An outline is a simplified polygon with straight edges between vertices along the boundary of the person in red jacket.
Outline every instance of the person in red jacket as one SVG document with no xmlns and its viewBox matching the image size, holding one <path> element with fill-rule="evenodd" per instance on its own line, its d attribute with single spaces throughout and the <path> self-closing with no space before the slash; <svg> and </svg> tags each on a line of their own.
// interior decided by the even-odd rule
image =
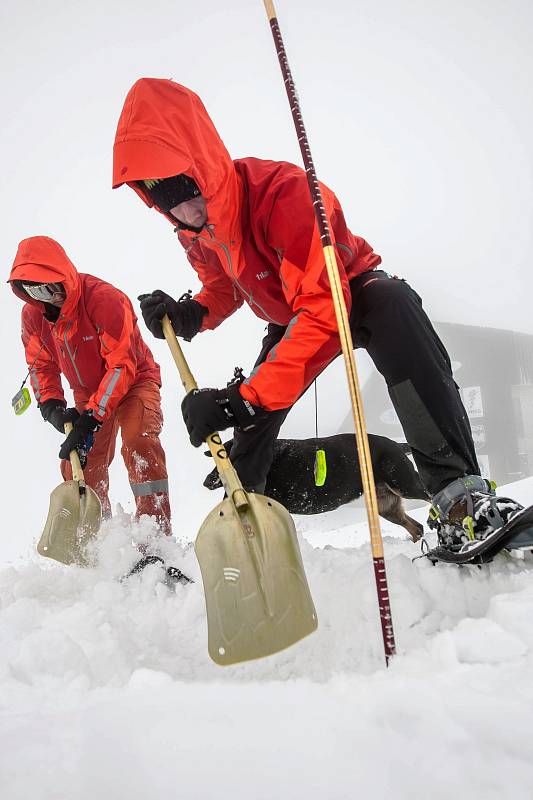
<svg viewBox="0 0 533 800">
<path fill-rule="evenodd" d="M 263 492 L 278 431 L 291 406 L 341 350 L 324 257 L 305 172 L 294 164 L 253 158 L 231 159 L 198 95 L 169 80 L 145 78 L 136 82 L 125 99 L 114 142 L 113 189 L 125 184 L 170 221 L 203 287 L 194 298 L 185 295 L 178 301 L 158 289 L 142 299 L 141 308 L 147 326 L 155 336 L 162 338 L 161 319 L 167 313 L 177 335 L 190 339 L 200 331 L 215 328 L 246 302 L 255 314 L 268 323 L 268 330 L 252 374 L 241 384 L 233 383 L 222 389 L 203 389 L 188 393 L 181 407 L 192 443 L 197 447 L 212 431 L 236 426 L 231 458 L 247 490 Z M 481 478 L 468 419 L 452 374 L 450 359 L 422 307 L 421 299 L 407 283 L 380 270 L 381 259 L 365 240 L 349 231 L 339 201 L 328 187 L 321 183 L 355 347 L 365 347 L 384 378 L 424 484 L 433 501 L 432 520 L 444 545 L 457 548 L 495 532 L 521 506 L 513 501 L 496 497 L 489 482 Z"/>
<path fill-rule="evenodd" d="M 110 284 L 92 275 L 79 273 L 62 248 L 54 239 L 36 235 L 20 242 L 9 279 L 13 292 L 25 302 L 22 311 L 22 337 L 33 390 L 43 418 L 63 434 L 65 422 L 73 422 L 73 428 L 60 448 L 61 471 L 65 481 L 72 478 L 69 454 L 74 448 L 79 452 L 86 480 L 100 498 L 104 515 L 110 516 L 108 468 L 114 456 L 117 433 L 121 428 L 122 452 L 136 504 L 137 517 L 146 514 L 156 519 L 163 532 L 170 533 L 170 510 L 165 456 L 159 437 L 162 426 L 160 394 L 160 369 L 142 338 L 132 306 L 125 294 Z M 75 406 L 67 409 L 60 375 L 65 377 L 73 392 Z"/>
</svg>

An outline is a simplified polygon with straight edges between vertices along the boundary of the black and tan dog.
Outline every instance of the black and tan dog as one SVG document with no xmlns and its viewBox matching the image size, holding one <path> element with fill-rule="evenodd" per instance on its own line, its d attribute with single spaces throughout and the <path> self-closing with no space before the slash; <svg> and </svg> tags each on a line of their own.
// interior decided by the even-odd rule
<svg viewBox="0 0 533 800">
<path fill-rule="evenodd" d="M 358 458 L 353 434 L 338 434 L 333 436 L 301 440 L 291 439 L 277 439 L 273 462 L 268 474 L 265 494 L 281 503 L 293 514 L 311 515 L 333 510 L 361 496 L 363 491 Z M 386 520 L 405 527 L 414 542 L 423 534 L 423 526 L 405 513 L 402 499 L 412 499 L 429 500 L 416 470 L 407 456 L 408 446 L 378 435 L 369 434 L 369 442 L 375 480 L 379 514 Z M 321 486 L 316 486 L 314 470 L 317 450 L 325 451 L 327 469 L 325 483 Z M 221 484 L 215 468 L 207 477 L 203 484 L 210 489 L 220 488 Z M 225 446 L 231 453 L 231 440 Z"/>
</svg>

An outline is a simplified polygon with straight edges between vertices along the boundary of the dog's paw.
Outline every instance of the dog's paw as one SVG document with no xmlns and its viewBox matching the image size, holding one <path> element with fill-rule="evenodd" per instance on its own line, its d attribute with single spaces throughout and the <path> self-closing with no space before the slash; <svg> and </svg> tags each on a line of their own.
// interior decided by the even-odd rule
<svg viewBox="0 0 533 800">
<path fill-rule="evenodd" d="M 210 490 L 214 490 L 222 487 L 222 483 L 220 477 L 216 468 L 214 468 L 206 477 L 202 485 Z"/>
<path fill-rule="evenodd" d="M 415 543 L 420 540 L 424 533 L 424 529 L 422 524 L 410 517 L 406 515 L 406 520 L 405 526 L 409 533 L 412 541 Z"/>
</svg>

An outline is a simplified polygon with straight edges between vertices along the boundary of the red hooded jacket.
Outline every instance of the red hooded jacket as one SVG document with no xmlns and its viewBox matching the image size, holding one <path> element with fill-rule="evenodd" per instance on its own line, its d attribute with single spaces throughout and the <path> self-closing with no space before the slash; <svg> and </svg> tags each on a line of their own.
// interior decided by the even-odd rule
<svg viewBox="0 0 533 800">
<path fill-rule="evenodd" d="M 108 417 L 131 387 L 145 381 L 154 381 L 160 386 L 160 370 L 139 331 L 131 303 L 126 295 L 111 285 L 91 275 L 78 273 L 61 246 L 51 238 L 38 236 L 25 239 L 20 243 L 9 279 L 12 289 L 25 303 L 22 313 L 22 338 L 35 397 L 40 404 L 50 399 L 64 399 L 60 374 L 64 374 L 74 393 L 76 404 L 92 410 L 99 421 Z M 66 298 L 55 324 L 46 320 L 44 304 L 31 298 L 12 281 L 62 282 L 65 288 Z"/>
<path fill-rule="evenodd" d="M 169 80 L 144 78 L 136 82 L 127 96 L 118 124 L 114 148 L 113 189 L 127 182 L 150 207 L 153 203 L 136 181 L 153 178 L 166 178 L 183 172 L 195 180 L 207 203 L 208 221 L 200 235 L 181 228 L 177 235 L 204 287 L 194 298 L 208 309 L 202 329 L 214 329 L 245 301 L 259 318 L 288 327 L 283 339 L 240 388 L 242 396 L 254 404 L 272 410 L 291 406 L 313 380 L 341 351 L 325 262 L 305 172 L 294 164 L 249 158 L 232 161 L 199 97 L 188 89 Z M 348 282 L 358 274 L 375 268 L 382 260 L 363 239 L 352 234 L 347 227 L 340 204 L 332 191 L 321 184 L 325 207 L 328 214 L 348 312 L 351 304 Z M 175 226 L 176 220 L 166 215 Z"/>
</svg>

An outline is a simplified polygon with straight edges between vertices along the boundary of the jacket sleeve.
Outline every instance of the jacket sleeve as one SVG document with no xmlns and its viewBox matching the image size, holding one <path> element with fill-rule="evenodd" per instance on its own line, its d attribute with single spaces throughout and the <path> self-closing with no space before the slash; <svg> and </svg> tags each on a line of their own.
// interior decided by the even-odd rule
<svg viewBox="0 0 533 800">
<path fill-rule="evenodd" d="M 224 271 L 216 253 L 207 248 L 202 250 L 197 243 L 193 247 L 189 248 L 187 256 L 191 264 L 198 275 L 203 287 L 194 297 L 195 300 L 207 308 L 208 312 L 204 317 L 201 331 L 214 329 L 235 312 L 243 303 L 243 299 L 237 288 L 231 281 Z"/>
<path fill-rule="evenodd" d="M 100 343 L 100 352 L 105 364 L 106 371 L 98 387 L 89 399 L 86 408 L 92 409 L 97 420 L 103 420 L 110 416 L 133 384 L 137 371 L 134 330 L 136 323 L 136 318 L 130 301 L 122 292 L 109 284 L 103 282 L 94 289 L 87 304 L 87 312 L 98 332 Z"/>
<path fill-rule="evenodd" d="M 269 354 L 266 361 L 257 367 L 240 388 L 241 395 L 252 404 L 271 410 L 290 407 L 320 373 L 340 352 L 340 344 L 334 308 L 321 241 L 313 210 L 306 178 L 302 176 L 286 181 L 274 202 L 267 234 L 269 244 L 281 253 L 280 277 L 286 299 L 294 314 L 281 341 Z M 348 280 L 341 259 L 337 257 L 344 297 L 349 313 L 351 308 L 351 297 Z M 322 185 L 325 208 L 331 222 L 336 200 L 332 192 Z"/>
<path fill-rule="evenodd" d="M 24 346 L 26 362 L 30 371 L 30 381 L 37 403 L 40 405 L 50 399 L 64 400 L 64 394 L 62 386 L 59 366 L 51 353 L 46 346 L 46 340 L 43 347 L 42 328 L 42 314 L 29 306 L 25 305 L 22 312 L 22 341 Z M 50 330 L 49 337 L 52 341 L 52 335 Z"/>
</svg>

